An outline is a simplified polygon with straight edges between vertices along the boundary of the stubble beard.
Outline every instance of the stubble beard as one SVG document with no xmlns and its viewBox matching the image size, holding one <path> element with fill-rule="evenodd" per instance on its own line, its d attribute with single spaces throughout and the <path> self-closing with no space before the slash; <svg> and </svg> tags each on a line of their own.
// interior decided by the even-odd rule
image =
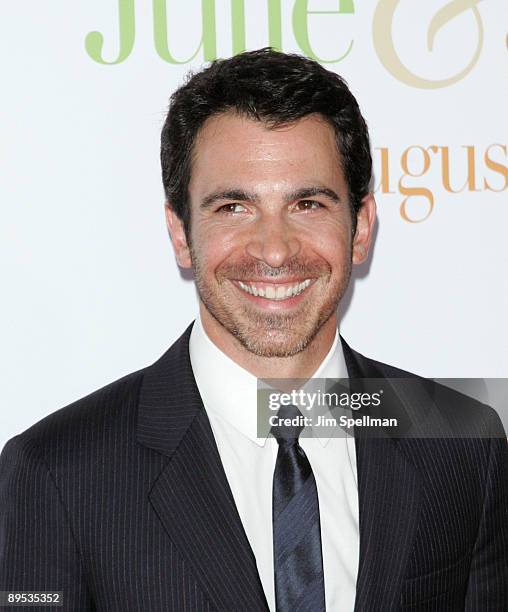
<svg viewBox="0 0 508 612">
<path fill-rule="evenodd" d="M 210 282 L 203 270 L 197 255 L 191 246 L 191 255 L 196 285 L 200 299 L 211 316 L 235 338 L 245 349 L 259 357 L 281 358 L 294 356 L 307 348 L 312 342 L 322 327 L 336 311 L 337 307 L 347 288 L 351 274 L 352 263 L 350 256 L 340 278 L 332 281 L 330 265 L 323 261 L 309 263 L 293 260 L 289 262 L 282 268 L 270 268 L 261 262 L 254 261 L 222 266 L 216 271 L 215 278 Z M 297 273 L 301 278 L 317 277 L 316 286 L 310 290 L 319 292 L 327 298 L 316 308 L 307 300 L 291 313 L 263 312 L 247 303 L 234 306 L 228 302 L 228 297 L 237 289 L 233 288 L 229 279 L 246 279 L 257 276 L 271 277 L 275 282 L 279 275 Z"/>
</svg>

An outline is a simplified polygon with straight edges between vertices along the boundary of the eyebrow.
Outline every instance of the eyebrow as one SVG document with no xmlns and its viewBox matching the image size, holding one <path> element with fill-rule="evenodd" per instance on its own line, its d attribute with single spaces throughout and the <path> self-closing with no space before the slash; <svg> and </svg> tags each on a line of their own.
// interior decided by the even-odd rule
<svg viewBox="0 0 508 612">
<path fill-rule="evenodd" d="M 331 189 L 326 187 L 316 186 L 302 188 L 290 193 L 285 198 L 287 202 L 318 196 L 319 195 L 324 196 L 336 203 L 340 203 L 341 199 L 336 192 Z"/>
<path fill-rule="evenodd" d="M 215 202 L 223 200 L 248 201 L 258 201 L 257 195 L 241 189 L 233 189 L 229 190 L 223 190 L 211 193 L 204 198 L 201 203 L 201 208 L 205 209 L 211 207 Z"/>
<path fill-rule="evenodd" d="M 259 197 L 257 194 L 248 192 L 242 189 L 229 189 L 227 190 L 219 190 L 208 195 L 201 201 L 201 208 L 204 209 L 211 207 L 215 202 L 223 200 L 246 201 L 259 202 Z M 329 188 L 318 186 L 311 186 L 298 189 L 285 195 L 284 200 L 288 203 L 292 201 L 318 196 L 319 195 L 324 196 L 336 203 L 340 203 L 342 201 L 336 192 Z"/>
</svg>

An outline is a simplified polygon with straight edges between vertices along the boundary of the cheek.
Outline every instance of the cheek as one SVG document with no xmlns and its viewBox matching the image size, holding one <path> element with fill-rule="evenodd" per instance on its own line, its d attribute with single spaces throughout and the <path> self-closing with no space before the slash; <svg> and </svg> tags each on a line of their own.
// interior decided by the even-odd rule
<svg viewBox="0 0 508 612">
<path fill-rule="evenodd" d="M 351 248 L 352 242 L 350 232 L 350 228 L 343 224 L 332 223 L 328 224 L 324 224 L 311 233 L 307 233 L 305 237 L 307 243 L 314 252 L 330 263 L 332 267 L 337 264 L 343 264 L 343 262 L 351 259 Z"/>
<path fill-rule="evenodd" d="M 221 227 L 217 225 L 212 227 L 197 227 L 193 237 L 194 251 L 200 261 L 201 267 L 212 270 L 217 268 L 236 251 L 241 242 L 238 231 L 233 231 L 229 228 Z"/>
</svg>

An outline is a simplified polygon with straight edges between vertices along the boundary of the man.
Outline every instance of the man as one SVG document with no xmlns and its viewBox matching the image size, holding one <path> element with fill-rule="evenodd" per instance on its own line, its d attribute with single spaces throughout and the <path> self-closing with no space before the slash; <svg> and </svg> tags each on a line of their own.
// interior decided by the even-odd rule
<svg viewBox="0 0 508 612">
<path fill-rule="evenodd" d="M 367 258 L 375 216 L 368 132 L 356 102 L 343 80 L 309 59 L 265 49 L 214 62 L 174 93 L 162 135 L 162 166 L 168 227 L 179 266 L 193 269 L 199 297 L 199 318 L 158 361 L 49 416 L 7 444 L 2 455 L 0 477 L 0 590 L 62 591 L 64 610 L 146 611 L 387 610 L 508 610 L 507 447 L 500 421 L 492 410 L 450 394 L 445 401 L 433 399 L 434 390 L 421 380 L 419 393 L 401 400 L 402 410 L 418 412 L 432 406 L 441 424 L 451 424 L 457 401 L 471 420 L 473 435 L 466 438 L 309 438 L 273 431 L 271 437 L 256 437 L 256 378 L 363 378 L 412 376 L 354 352 L 337 334 L 337 306 L 348 285 L 352 266 Z"/>
</svg>

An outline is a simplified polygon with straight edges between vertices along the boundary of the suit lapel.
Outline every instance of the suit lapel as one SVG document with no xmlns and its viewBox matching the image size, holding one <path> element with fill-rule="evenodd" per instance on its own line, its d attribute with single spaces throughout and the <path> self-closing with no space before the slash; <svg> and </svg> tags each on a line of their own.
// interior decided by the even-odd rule
<svg viewBox="0 0 508 612">
<path fill-rule="evenodd" d="M 399 604 L 404 575 L 412 549 L 416 533 L 420 503 L 420 475 L 402 449 L 407 441 L 399 441 L 389 438 L 370 439 L 360 436 L 355 436 L 357 461 L 360 535 L 360 552 L 355 611 L 377 609 L 382 610 L 396 608 Z M 345 358 L 350 378 L 377 378 L 385 376 L 372 362 L 354 351 L 342 340 Z"/>
<path fill-rule="evenodd" d="M 191 567 L 211 601 L 219 611 L 246 609 L 266 612 L 268 608 L 258 573 L 255 559 L 241 522 L 220 458 L 213 435 L 192 371 L 188 350 L 191 325 L 177 342 L 153 365 L 146 371 L 140 395 L 138 422 L 138 441 L 143 445 L 167 456 L 169 460 L 151 488 L 150 501 L 166 532 Z"/>
</svg>

